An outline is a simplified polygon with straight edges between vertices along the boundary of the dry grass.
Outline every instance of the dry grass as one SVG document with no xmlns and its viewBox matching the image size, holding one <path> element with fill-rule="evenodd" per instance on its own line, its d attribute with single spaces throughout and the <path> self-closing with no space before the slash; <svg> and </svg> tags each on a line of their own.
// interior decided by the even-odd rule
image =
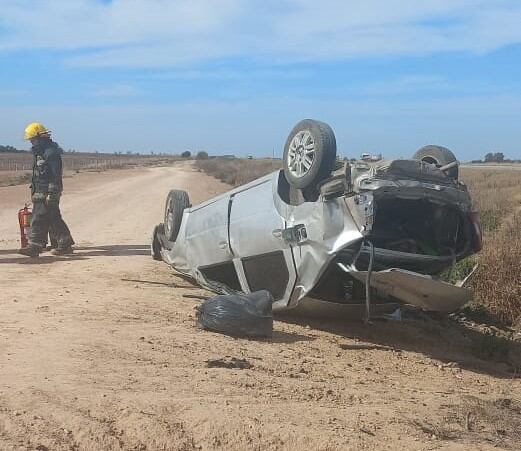
<svg viewBox="0 0 521 451">
<path fill-rule="evenodd" d="M 488 235 L 485 241 L 484 247 L 478 258 L 480 266 L 472 282 L 476 301 L 487 306 L 490 312 L 507 324 L 516 325 L 521 328 L 521 211 L 518 210 L 505 218 L 503 223 L 493 232 Z"/>
<path fill-rule="evenodd" d="M 31 177 L 31 172 L 27 171 L 0 171 L 0 187 L 5 186 L 11 186 L 30 183 Z"/>
<path fill-rule="evenodd" d="M 474 303 L 486 306 L 490 313 L 507 324 L 521 326 L 521 171 L 508 171 L 468 169 L 462 171 L 462 178 L 469 187 L 476 209 L 480 212 L 484 233 L 484 246 L 482 251 L 476 258 L 480 265 L 477 272 L 472 281 L 475 297 Z"/>
<path fill-rule="evenodd" d="M 102 171 L 110 169 L 121 169 L 139 166 L 162 166 L 171 164 L 182 159 L 178 156 L 174 155 L 165 156 L 153 155 L 137 156 L 139 155 L 127 155 L 76 153 L 65 153 L 63 156 L 63 166 L 65 173 L 70 173 L 84 171 Z M 0 153 L 0 186 L 9 186 L 29 183 L 31 176 L 33 161 L 33 155 L 29 152 L 23 153 Z"/>
<path fill-rule="evenodd" d="M 278 160 L 264 159 L 255 160 L 241 159 L 229 159 L 215 158 L 207 160 L 197 160 L 195 163 L 198 168 L 220 180 L 233 186 L 237 186 L 242 185 L 262 176 L 274 171 L 280 168 L 282 163 Z"/>
<path fill-rule="evenodd" d="M 485 232 L 493 231 L 499 227 L 504 217 L 513 211 L 514 207 L 521 205 L 521 171 L 470 169 L 461 169 L 461 179 L 467 184 L 468 188 L 472 195 L 476 210 L 480 212 L 481 220 Z"/>
<path fill-rule="evenodd" d="M 474 305 L 485 306 L 488 312 L 504 323 L 521 327 L 521 171 L 474 169 L 461 169 L 461 178 L 467 185 L 473 199 L 475 209 L 480 212 L 484 235 L 484 248 L 478 256 L 471 257 L 472 261 L 461 261 L 460 268 L 471 267 L 476 260 L 480 265 L 472 283 L 475 295 Z M 281 162 L 277 160 L 257 160 L 237 159 L 233 160 L 214 159 L 197 161 L 196 165 L 202 170 L 231 185 L 236 186 L 246 183 L 281 167 Z"/>
</svg>

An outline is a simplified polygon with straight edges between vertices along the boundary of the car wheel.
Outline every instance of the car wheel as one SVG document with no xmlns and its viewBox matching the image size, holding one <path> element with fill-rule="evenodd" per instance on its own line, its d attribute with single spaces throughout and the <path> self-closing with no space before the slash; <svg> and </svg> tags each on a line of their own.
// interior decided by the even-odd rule
<svg viewBox="0 0 521 451">
<path fill-rule="evenodd" d="M 307 119 L 298 123 L 293 129 L 289 135 L 285 145 L 283 158 L 284 172 L 287 181 L 293 186 L 300 189 L 304 189 L 310 187 L 315 186 L 329 175 L 333 167 L 336 160 L 336 141 L 334 133 L 330 126 L 325 123 L 315 120 Z"/>
<path fill-rule="evenodd" d="M 181 224 L 184 209 L 190 207 L 190 203 L 188 195 L 185 191 L 179 190 L 171 190 L 168 195 L 165 206 L 164 225 L 165 238 L 173 243 L 177 238 Z"/>
<path fill-rule="evenodd" d="M 164 233 L 164 226 L 163 224 L 159 224 L 154 227 L 151 245 L 151 255 L 153 259 L 158 261 L 162 261 L 161 250 L 161 244 L 158 237 L 158 233 Z"/>
<path fill-rule="evenodd" d="M 435 145 L 428 145 L 421 148 L 413 155 L 413 159 L 423 161 L 427 163 L 434 164 L 438 167 L 442 167 L 449 164 L 458 161 L 452 151 L 444 147 Z M 459 169 L 457 165 L 446 170 L 446 174 L 452 178 L 457 179 L 459 174 Z"/>
</svg>

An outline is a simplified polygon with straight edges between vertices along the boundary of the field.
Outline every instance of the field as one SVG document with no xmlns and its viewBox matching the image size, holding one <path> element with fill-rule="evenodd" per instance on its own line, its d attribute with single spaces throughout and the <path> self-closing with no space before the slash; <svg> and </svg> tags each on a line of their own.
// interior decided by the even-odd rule
<svg viewBox="0 0 521 451">
<path fill-rule="evenodd" d="M 265 159 L 258 159 L 254 160 L 244 159 L 234 159 L 230 160 L 216 158 L 208 160 L 200 160 L 196 161 L 196 166 L 208 174 L 213 176 L 223 182 L 233 186 L 237 186 L 242 185 L 259 177 L 280 168 L 282 164 L 281 160 Z"/>
<path fill-rule="evenodd" d="M 472 281 L 475 297 L 474 306 L 484 306 L 487 311 L 505 323 L 516 327 L 521 330 L 521 177 L 521 171 L 484 170 L 480 169 L 464 169 L 462 177 L 473 196 L 476 209 L 480 212 L 484 234 L 484 246 L 482 251 L 475 259 L 480 265 L 476 274 Z"/>
<path fill-rule="evenodd" d="M 484 248 L 480 255 L 460 263 L 456 269 L 463 271 L 477 263 L 480 265 L 471 282 L 476 296 L 471 309 L 488 313 L 509 326 L 515 326 L 521 331 L 521 170 L 513 170 L 509 165 L 503 170 L 498 166 L 490 168 L 462 168 L 460 178 L 467 185 L 475 204 L 475 209 L 480 212 L 481 220 L 484 231 Z M 281 167 L 281 160 L 251 160 L 243 159 L 229 160 L 215 159 L 195 162 L 199 168 L 209 174 L 227 183 L 234 185 L 241 185 Z"/>
<path fill-rule="evenodd" d="M 110 169 L 118 169 L 139 166 L 144 166 L 163 165 L 171 163 L 179 159 L 179 157 L 173 156 L 144 156 L 121 154 L 77 153 L 65 153 L 63 156 L 63 166 L 65 174 L 77 173 L 81 171 L 102 171 Z M 16 185 L 26 183 L 30 180 L 33 161 L 32 154 L 28 152 L 22 153 L 0 153 L 0 186 Z"/>
</svg>

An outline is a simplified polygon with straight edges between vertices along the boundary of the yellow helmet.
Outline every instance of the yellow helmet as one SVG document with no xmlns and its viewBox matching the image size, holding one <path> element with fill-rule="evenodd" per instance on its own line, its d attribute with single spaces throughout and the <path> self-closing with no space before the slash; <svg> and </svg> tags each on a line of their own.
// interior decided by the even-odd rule
<svg viewBox="0 0 521 451">
<path fill-rule="evenodd" d="M 30 124 L 25 128 L 24 138 L 25 140 L 29 140 L 38 136 L 46 135 L 50 135 L 50 130 L 46 129 L 42 124 L 37 122 L 34 122 Z"/>
</svg>

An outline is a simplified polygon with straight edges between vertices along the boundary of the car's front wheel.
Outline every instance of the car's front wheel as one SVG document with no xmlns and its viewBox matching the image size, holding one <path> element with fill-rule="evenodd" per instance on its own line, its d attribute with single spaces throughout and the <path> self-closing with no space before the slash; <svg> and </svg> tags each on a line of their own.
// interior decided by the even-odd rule
<svg viewBox="0 0 521 451">
<path fill-rule="evenodd" d="M 174 242 L 177 238 L 181 224 L 184 209 L 191 207 L 188 194 L 184 191 L 180 190 L 171 190 L 168 194 L 165 207 L 164 224 L 164 228 L 165 236 L 168 241 Z"/>
<path fill-rule="evenodd" d="M 153 231 L 151 245 L 151 255 L 153 259 L 158 261 L 162 261 L 161 250 L 161 243 L 158 236 L 159 233 L 164 233 L 164 224 L 160 224 L 155 226 Z"/>
<path fill-rule="evenodd" d="M 307 119 L 298 123 L 293 129 L 289 135 L 285 145 L 283 159 L 284 173 L 287 180 L 293 187 L 300 189 L 316 186 L 330 174 L 334 166 L 336 159 L 336 141 L 334 133 L 328 124 L 315 120 Z"/>
</svg>

